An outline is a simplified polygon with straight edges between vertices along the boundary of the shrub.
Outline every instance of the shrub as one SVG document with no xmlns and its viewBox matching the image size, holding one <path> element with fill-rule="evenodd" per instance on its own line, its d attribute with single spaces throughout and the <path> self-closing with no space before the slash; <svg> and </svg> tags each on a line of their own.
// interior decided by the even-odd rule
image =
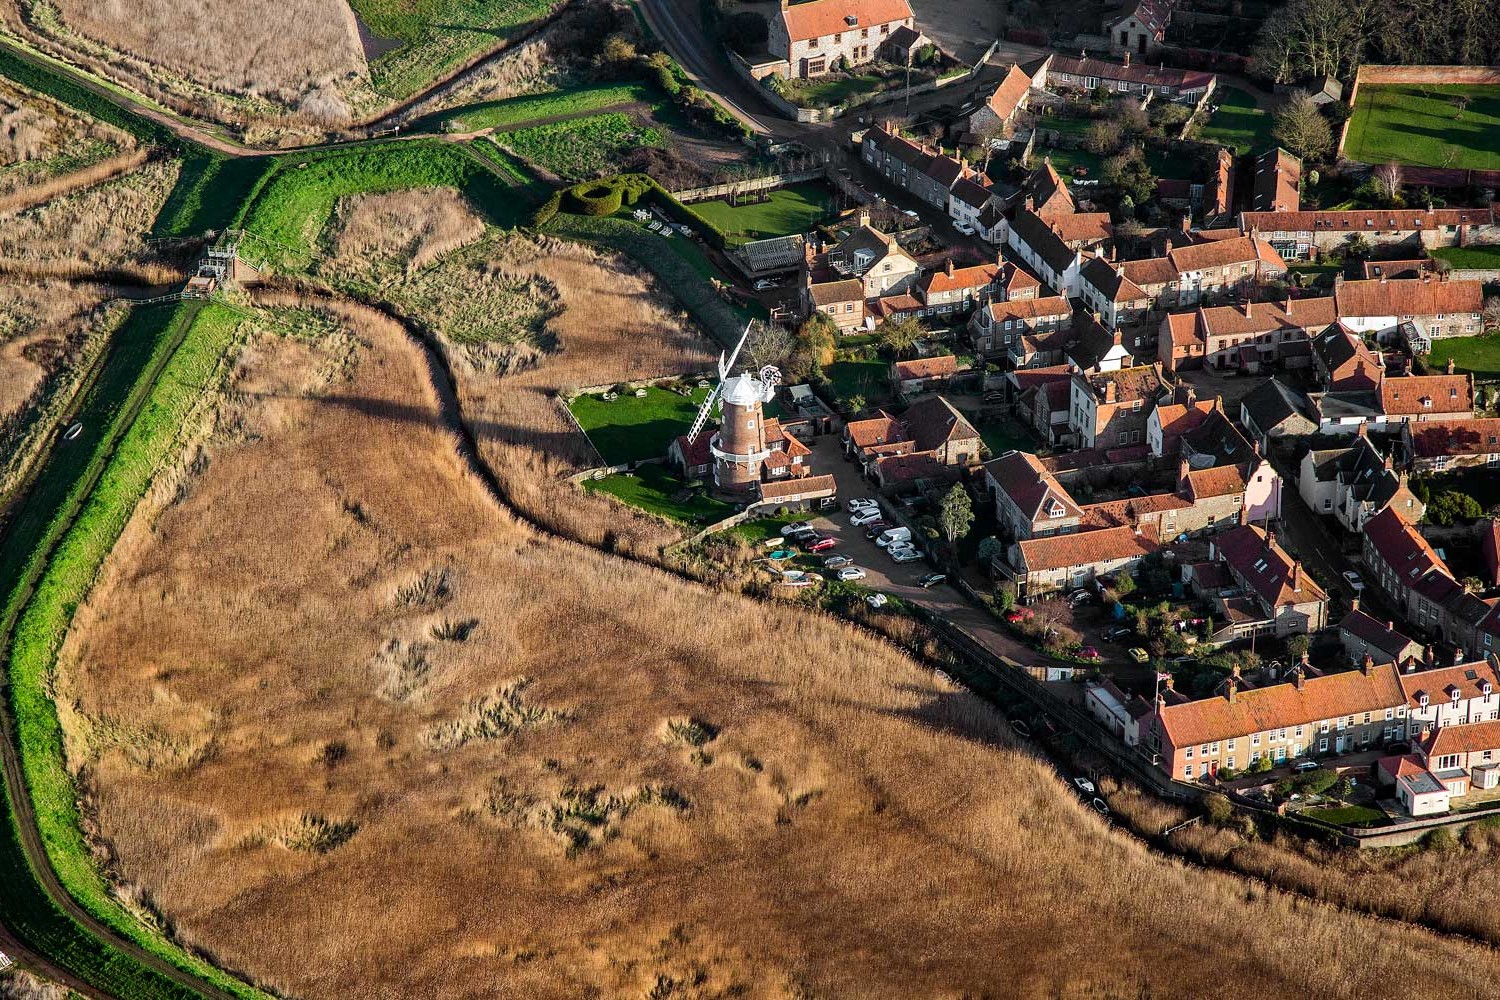
<svg viewBox="0 0 1500 1000">
<path fill-rule="evenodd" d="M 568 198 L 570 206 L 576 213 L 588 216 L 612 216 L 622 208 L 623 192 L 621 185 L 613 181 L 597 181 L 576 186 L 568 191 Z"/>
<path fill-rule="evenodd" d="M 1453 832 L 1444 826 L 1430 831 L 1422 840 L 1423 848 L 1438 853 L 1448 853 L 1459 847 Z"/>
<path fill-rule="evenodd" d="M 1326 769 L 1320 769 L 1315 771 L 1311 771 L 1298 777 L 1295 783 L 1298 789 L 1307 794 L 1321 794 L 1329 789 L 1338 782 L 1338 775 L 1333 771 Z"/>
<path fill-rule="evenodd" d="M 1234 806 L 1224 794 L 1214 793 L 1205 797 L 1204 804 L 1206 815 L 1211 822 L 1222 825 L 1229 822 L 1232 818 L 1234 813 Z M 1224 769 L 1220 773 L 1221 778 L 1224 777 Z"/>
</svg>

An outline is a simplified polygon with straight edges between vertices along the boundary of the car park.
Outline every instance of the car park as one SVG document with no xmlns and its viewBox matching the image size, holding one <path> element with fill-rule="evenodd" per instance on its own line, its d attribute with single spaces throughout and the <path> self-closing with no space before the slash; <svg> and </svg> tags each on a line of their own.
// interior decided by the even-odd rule
<svg viewBox="0 0 1500 1000">
<path fill-rule="evenodd" d="M 806 521 L 796 521 L 788 524 L 782 527 L 780 532 L 783 537 L 789 537 L 799 532 L 811 529 L 811 524 Z"/>
<path fill-rule="evenodd" d="M 924 589 L 929 589 L 946 581 L 946 574 L 942 573 L 928 573 L 918 580 L 918 585 Z"/>
<path fill-rule="evenodd" d="M 815 553 L 822 552 L 835 547 L 838 543 L 837 539 L 830 537 L 823 537 L 813 542 L 808 546 L 808 550 Z"/>
<path fill-rule="evenodd" d="M 878 547 L 887 548 L 894 544 L 911 541 L 911 530 L 903 525 L 885 530 L 875 540 Z"/>
<path fill-rule="evenodd" d="M 827 557 L 822 561 L 822 565 L 828 569 L 840 569 L 851 565 L 853 561 L 851 558 L 845 555 L 840 554 Z"/>
<path fill-rule="evenodd" d="M 852 525 L 856 527 L 864 527 L 876 522 L 882 521 L 882 514 L 877 510 L 863 510 L 853 514 L 850 520 Z"/>
<path fill-rule="evenodd" d="M 803 527 L 787 536 L 788 540 L 804 544 L 815 540 L 820 537 L 817 531 L 810 527 Z"/>
<path fill-rule="evenodd" d="M 866 575 L 865 571 L 861 568 L 856 566 L 848 566 L 838 570 L 837 575 L 837 579 L 843 581 L 851 581 L 864 579 Z"/>
</svg>

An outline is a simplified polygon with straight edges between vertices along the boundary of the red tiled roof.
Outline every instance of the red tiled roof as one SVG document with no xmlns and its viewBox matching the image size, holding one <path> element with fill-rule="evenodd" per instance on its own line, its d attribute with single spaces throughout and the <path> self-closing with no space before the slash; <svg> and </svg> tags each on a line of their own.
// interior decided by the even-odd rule
<svg viewBox="0 0 1500 1000">
<path fill-rule="evenodd" d="M 1422 745 L 1429 760 L 1446 755 L 1500 750 L 1500 721 L 1489 721 L 1474 724 L 1439 727 Z"/>
<path fill-rule="evenodd" d="M 934 270 L 923 278 L 921 286 L 927 295 L 964 289 L 988 286 L 995 281 L 999 273 L 998 264 L 988 263 L 953 269 L 951 274 L 945 269 Z"/>
<path fill-rule="evenodd" d="M 957 371 L 957 358 L 953 355 L 940 356 L 914 359 L 894 362 L 895 378 L 903 381 L 954 375 Z"/>
<path fill-rule="evenodd" d="M 1350 317 L 1421 317 L 1455 313 L 1479 313 L 1483 306 L 1483 283 L 1476 281 L 1422 279 L 1418 280 L 1369 280 L 1345 281 L 1336 288 L 1335 293 L 1339 315 Z"/>
<path fill-rule="evenodd" d="M 1456 691 L 1459 697 L 1464 700 L 1483 697 L 1482 685 L 1487 682 L 1492 692 L 1500 690 L 1500 677 L 1488 662 L 1481 660 L 1441 668 L 1400 675 L 1400 684 L 1409 704 L 1415 707 L 1419 705 L 1419 695 L 1426 694 L 1431 703 L 1447 702 Z"/>
<path fill-rule="evenodd" d="M 940 462 L 929 452 L 915 452 L 910 454 L 886 456 L 879 459 L 876 464 L 877 474 L 882 482 L 887 484 L 909 482 L 919 479 L 941 479 L 950 478 L 957 475 L 957 470 Z"/>
<path fill-rule="evenodd" d="M 790 40 L 794 42 L 914 18 L 907 0 L 811 0 L 784 8 L 781 12 Z M 857 19 L 852 24 L 847 21 L 848 16 Z"/>
<path fill-rule="evenodd" d="M 1014 113 L 1029 91 L 1032 79 L 1014 63 L 1007 71 L 1005 76 L 986 102 L 988 107 L 1003 121 L 1008 120 Z"/>
<path fill-rule="evenodd" d="M 1224 267 L 1236 264 L 1257 262 L 1264 259 L 1259 245 L 1260 241 L 1247 236 L 1217 241 L 1185 245 L 1169 250 L 1167 255 L 1178 273 Z M 1272 249 L 1271 253 L 1278 264 L 1283 263 Z"/>
<path fill-rule="evenodd" d="M 1069 213 L 1049 216 L 1047 221 L 1056 235 L 1066 243 L 1096 243 L 1108 239 L 1114 230 L 1108 213 Z"/>
<path fill-rule="evenodd" d="M 1023 391 L 1031 387 L 1049 385 L 1055 383 L 1070 383 L 1073 366 L 1068 363 L 1052 366 L 1014 370 L 1007 374 L 1019 390 Z"/>
<path fill-rule="evenodd" d="M 993 321 L 1000 322 L 1019 319 L 1029 320 L 1046 317 L 1050 318 L 1054 317 L 1071 316 L 1072 310 L 1067 298 L 1059 296 L 1014 300 L 1002 302 L 991 302 L 986 307 Z"/>
<path fill-rule="evenodd" d="M 1069 75 L 1104 80 L 1146 84 L 1157 87 L 1165 86 L 1181 90 L 1190 90 L 1206 87 L 1213 78 L 1213 73 L 1160 68 L 1141 63 L 1126 65 L 1093 58 L 1077 58 L 1058 55 L 1053 58 L 1051 70 Z"/>
<path fill-rule="evenodd" d="M 1412 437 L 1412 450 L 1417 458 L 1463 455 L 1500 454 L 1500 418 L 1483 418 L 1479 419 L 1425 422 L 1407 425 Z"/>
<path fill-rule="evenodd" d="M 1409 586 L 1434 568 L 1446 574 L 1446 566 L 1419 531 L 1399 515 L 1395 507 L 1388 506 L 1366 522 L 1363 533 L 1366 540 L 1383 561 L 1401 578 L 1403 585 Z"/>
<path fill-rule="evenodd" d="M 1036 572 L 1090 565 L 1147 555 L 1158 548 L 1152 533 L 1128 527 L 1116 527 L 1083 532 L 1022 540 L 1017 543 L 1023 566 L 1029 572 Z"/>
<path fill-rule="evenodd" d="M 1198 343 L 1200 339 L 1198 332 L 1198 316 L 1197 312 L 1169 314 L 1166 320 L 1167 334 L 1174 347 L 1182 347 Z"/>
<path fill-rule="evenodd" d="M 1299 206 L 1299 187 L 1303 163 L 1297 158 L 1278 146 L 1257 157 L 1254 184 L 1254 201 L 1256 209 L 1262 211 L 1289 212 L 1296 211 Z"/>
<path fill-rule="evenodd" d="M 867 448 L 873 445 L 905 440 L 905 433 L 899 421 L 882 410 L 875 417 L 849 422 L 845 429 L 850 440 L 856 447 Z"/>
<path fill-rule="evenodd" d="M 1236 306 L 1230 305 L 1202 308 L 1199 313 L 1205 333 L 1210 336 L 1236 336 L 1253 335 L 1282 329 L 1321 329 L 1333 323 L 1336 317 L 1335 300 L 1330 296 L 1301 299 L 1292 299 L 1285 302 L 1257 302 Z"/>
<path fill-rule="evenodd" d="M 710 448 L 710 442 L 716 431 L 712 428 L 706 428 L 694 439 L 690 441 L 686 435 L 682 435 L 677 438 L 678 445 L 683 454 L 685 462 L 690 468 L 709 464 L 712 460 Z"/>
<path fill-rule="evenodd" d="M 789 500 L 818 495 L 830 495 L 836 493 L 835 477 L 831 475 L 816 475 L 804 477 L 760 482 L 759 487 L 760 496 L 764 500 Z"/>
<path fill-rule="evenodd" d="M 1245 233 L 1255 229 L 1263 233 L 1278 232 L 1366 232 L 1434 230 L 1441 226 L 1476 225 L 1490 225 L 1494 223 L 1494 214 L 1490 209 L 1439 209 L 1431 211 L 1408 209 L 1378 209 L 1335 211 L 1248 212 L 1241 214 L 1241 228 Z"/>
<path fill-rule="evenodd" d="M 1126 261 L 1121 264 L 1126 278 L 1142 288 L 1170 284 L 1178 280 L 1179 274 L 1171 259 L 1167 257 L 1160 257 Z"/>
<path fill-rule="evenodd" d="M 1465 375 L 1406 376 L 1382 379 L 1379 391 L 1381 410 L 1388 415 L 1415 415 L 1435 413 L 1456 413 L 1473 414 L 1473 394 L 1471 376 Z"/>
<path fill-rule="evenodd" d="M 1091 528 L 1108 528 L 1122 526 L 1135 526 L 1142 518 L 1174 510 L 1190 509 L 1194 504 L 1172 492 L 1127 498 L 1082 506 L 1083 516 L 1080 527 Z"/>
<path fill-rule="evenodd" d="M 1233 702 L 1226 697 L 1215 697 L 1162 707 L 1159 720 L 1172 746 L 1181 747 L 1228 739 L 1355 714 L 1392 708 L 1405 704 L 1394 664 L 1375 665 L 1368 674 L 1357 670 L 1306 678 L 1300 690 L 1294 682 L 1238 691 Z"/>
<path fill-rule="evenodd" d="M 1186 492 L 1193 501 L 1207 498 L 1243 494 L 1248 486 L 1242 469 L 1236 465 L 1225 465 L 1206 469 L 1190 470 L 1185 477 Z"/>
</svg>

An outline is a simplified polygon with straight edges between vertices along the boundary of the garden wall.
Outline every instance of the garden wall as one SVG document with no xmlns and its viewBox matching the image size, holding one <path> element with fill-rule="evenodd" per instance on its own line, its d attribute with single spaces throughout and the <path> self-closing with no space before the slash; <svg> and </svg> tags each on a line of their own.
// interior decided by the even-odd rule
<svg viewBox="0 0 1500 1000">
<path fill-rule="evenodd" d="M 726 196 L 769 190 L 807 181 L 825 179 L 827 175 L 826 167 L 820 167 L 768 175 L 764 177 L 748 179 L 670 192 L 681 202 L 688 203 L 718 198 Z"/>
</svg>

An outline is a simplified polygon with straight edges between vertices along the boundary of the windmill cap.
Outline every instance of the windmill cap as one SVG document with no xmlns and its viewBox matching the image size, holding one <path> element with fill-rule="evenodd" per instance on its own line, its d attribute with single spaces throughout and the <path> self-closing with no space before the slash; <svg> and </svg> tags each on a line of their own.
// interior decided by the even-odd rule
<svg viewBox="0 0 1500 1000">
<path fill-rule="evenodd" d="M 747 373 L 732 377 L 724 383 L 722 395 L 724 402 L 736 405 L 748 406 L 764 402 L 766 397 L 766 386 L 753 376 Z"/>
</svg>

